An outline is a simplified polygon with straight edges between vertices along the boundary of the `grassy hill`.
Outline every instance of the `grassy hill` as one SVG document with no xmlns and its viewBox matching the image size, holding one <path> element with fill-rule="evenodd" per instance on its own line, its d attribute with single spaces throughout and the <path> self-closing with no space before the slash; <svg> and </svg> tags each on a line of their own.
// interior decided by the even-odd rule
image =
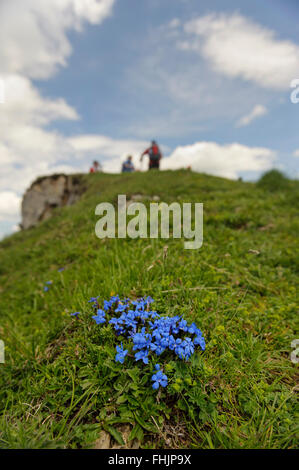
<svg viewBox="0 0 299 470">
<path fill-rule="evenodd" d="M 106 430 L 121 445 L 120 424 L 130 424 L 131 437 L 139 440 L 141 447 L 165 448 L 292 448 L 296 446 L 295 389 L 297 366 L 290 361 L 291 343 L 298 335 L 295 330 L 298 308 L 296 304 L 296 277 L 298 273 L 298 181 L 271 191 L 257 185 L 183 171 L 122 175 L 94 174 L 83 177 L 88 190 L 75 206 L 57 210 L 52 218 L 33 229 L 15 234 L 0 242 L 0 337 L 5 343 L 6 364 L 0 364 L 0 448 L 92 447 L 101 430 Z M 187 321 L 195 321 L 204 334 L 207 345 L 204 353 L 197 352 L 188 363 L 160 358 L 170 377 L 169 387 L 158 393 L 151 388 L 151 367 L 130 359 L 122 365 L 114 361 L 116 340 L 111 327 L 97 326 L 91 316 L 90 296 L 99 296 L 100 301 L 109 298 L 112 293 L 133 298 L 149 294 L 155 299 L 154 308 L 162 314 L 183 316 Z M 186 250 L 179 239 L 98 239 L 93 230 L 99 217 L 93 213 L 98 202 L 116 202 L 118 194 L 132 195 L 139 193 L 150 196 L 159 195 L 163 202 L 204 202 L 204 243 L 200 250 Z M 77 319 L 69 314 L 77 311 L 82 312 Z M 46 293 L 44 287 L 48 281 L 53 281 Z"/>
</svg>

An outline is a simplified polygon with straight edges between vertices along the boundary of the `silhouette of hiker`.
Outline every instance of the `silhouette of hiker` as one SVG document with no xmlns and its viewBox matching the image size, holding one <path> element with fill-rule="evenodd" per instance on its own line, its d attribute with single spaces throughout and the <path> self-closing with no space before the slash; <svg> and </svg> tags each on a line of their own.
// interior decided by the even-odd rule
<svg viewBox="0 0 299 470">
<path fill-rule="evenodd" d="M 126 161 L 122 163 L 122 173 L 129 172 L 134 172 L 135 170 L 134 164 L 133 164 L 132 160 L 132 156 L 128 156 Z"/>
<path fill-rule="evenodd" d="M 162 154 L 157 143 L 153 140 L 150 147 L 143 152 L 140 158 L 140 162 L 141 161 L 143 160 L 143 156 L 147 154 L 149 157 L 149 170 L 154 169 L 159 169 L 160 165 L 160 161 L 162 157 Z"/>
</svg>

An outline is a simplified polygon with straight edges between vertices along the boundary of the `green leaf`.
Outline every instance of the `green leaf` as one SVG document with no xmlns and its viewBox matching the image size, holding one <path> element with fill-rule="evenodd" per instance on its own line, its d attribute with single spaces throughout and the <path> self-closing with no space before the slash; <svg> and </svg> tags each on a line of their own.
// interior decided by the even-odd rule
<svg viewBox="0 0 299 470">
<path fill-rule="evenodd" d="M 136 368 L 132 370 L 128 370 L 127 372 L 130 377 L 133 381 L 134 382 L 136 383 L 137 382 L 139 383 L 140 381 L 139 376 L 139 372 Z"/>
<path fill-rule="evenodd" d="M 178 408 L 183 411 L 187 411 L 188 408 L 184 400 L 180 399 L 179 399 L 177 403 Z"/>
<path fill-rule="evenodd" d="M 116 441 L 117 443 L 121 445 L 125 445 L 125 444 L 122 437 L 121 433 L 116 429 L 112 426 L 108 425 L 107 428 L 108 431 Z"/>
<path fill-rule="evenodd" d="M 122 395 L 118 397 L 116 401 L 117 404 L 122 404 L 126 402 L 128 398 L 127 396 L 123 395 Z"/>
<path fill-rule="evenodd" d="M 143 439 L 144 434 L 142 429 L 140 425 L 138 424 L 136 424 L 133 428 L 129 436 L 128 440 L 130 441 L 135 439 L 135 438 L 139 440 L 140 441 L 144 440 Z"/>
<path fill-rule="evenodd" d="M 131 397 L 128 397 L 128 400 L 131 405 L 136 408 L 137 406 L 139 409 L 140 405 L 139 402 L 137 402 L 139 401 Z"/>
<path fill-rule="evenodd" d="M 139 416 L 136 413 L 135 416 L 136 420 L 140 425 L 141 427 L 150 432 L 152 432 L 156 433 L 157 431 L 157 429 L 152 423 L 146 422 Z"/>
<path fill-rule="evenodd" d="M 86 381 L 82 381 L 81 384 L 80 383 L 82 389 L 84 390 L 91 386 L 92 385 L 94 385 L 92 384 L 94 383 L 89 380 L 84 380 Z"/>
</svg>

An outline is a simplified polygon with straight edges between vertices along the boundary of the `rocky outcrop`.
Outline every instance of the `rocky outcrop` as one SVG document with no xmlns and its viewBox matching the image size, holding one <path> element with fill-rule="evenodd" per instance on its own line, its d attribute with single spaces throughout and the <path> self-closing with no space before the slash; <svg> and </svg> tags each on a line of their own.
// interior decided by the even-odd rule
<svg viewBox="0 0 299 470">
<path fill-rule="evenodd" d="M 78 200 L 85 189 L 83 185 L 82 175 L 74 175 L 56 174 L 49 176 L 41 177 L 36 180 L 26 192 L 23 198 L 22 205 L 22 218 L 21 229 L 27 229 L 35 226 L 40 222 L 49 218 L 52 214 L 54 208 L 71 205 L 78 201 Z"/>
</svg>

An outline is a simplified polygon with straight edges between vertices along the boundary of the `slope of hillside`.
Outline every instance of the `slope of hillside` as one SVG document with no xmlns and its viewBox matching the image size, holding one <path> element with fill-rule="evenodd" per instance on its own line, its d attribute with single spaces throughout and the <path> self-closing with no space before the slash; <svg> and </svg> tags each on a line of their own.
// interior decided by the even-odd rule
<svg viewBox="0 0 299 470">
<path fill-rule="evenodd" d="M 97 174 L 84 176 L 89 189 L 75 206 L 57 209 L 53 217 L 32 229 L 15 234 L 0 243 L 0 339 L 5 342 L 5 363 L 0 365 L 0 448 L 92 447 L 103 429 L 113 437 L 113 442 L 123 445 L 120 425 L 130 425 L 131 441 L 137 439 L 141 447 L 198 448 L 291 448 L 296 446 L 295 393 L 295 377 L 298 365 L 290 361 L 291 343 L 296 337 L 296 277 L 298 273 L 298 248 L 295 243 L 298 232 L 298 182 L 281 191 L 268 192 L 249 183 L 237 182 L 184 171 L 120 175 Z M 151 387 L 151 368 L 131 359 L 123 365 L 115 363 L 115 338 L 111 328 L 97 326 L 91 317 L 90 297 L 99 295 L 99 301 L 109 298 L 112 293 L 133 298 L 149 294 L 155 299 L 154 308 L 163 314 L 182 315 L 189 321 L 195 321 L 205 335 L 207 346 L 204 353 L 198 353 L 187 363 L 160 359 L 171 378 L 169 386 L 157 394 Z M 164 202 L 204 202 L 204 242 L 200 250 L 186 250 L 180 239 L 97 239 L 94 230 L 98 218 L 93 211 L 99 202 L 116 202 L 118 194 L 157 196 Z M 78 318 L 69 315 L 81 311 Z"/>
</svg>

